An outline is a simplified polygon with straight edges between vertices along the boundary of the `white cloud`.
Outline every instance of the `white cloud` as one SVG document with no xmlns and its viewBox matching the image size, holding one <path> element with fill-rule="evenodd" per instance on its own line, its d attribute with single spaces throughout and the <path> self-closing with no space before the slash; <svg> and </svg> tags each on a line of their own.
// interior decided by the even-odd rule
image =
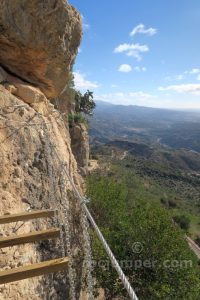
<svg viewBox="0 0 200 300">
<path fill-rule="evenodd" d="M 138 51 L 132 50 L 128 52 L 127 51 L 127 56 L 136 58 L 139 62 L 140 61 L 142 60 L 142 56 L 141 55 Z"/>
<path fill-rule="evenodd" d="M 193 68 L 190 72 L 190 74 L 196 74 L 200 73 L 200 69 L 196 68 Z"/>
<path fill-rule="evenodd" d="M 189 93 L 183 94 L 173 94 L 169 92 L 163 92 L 162 95 L 150 94 L 143 91 L 135 91 L 131 93 L 125 93 L 121 92 L 117 93 L 111 93 L 103 94 L 99 95 L 95 94 L 95 100 L 100 100 L 114 104 L 131 105 L 137 105 L 141 106 L 162 108 L 173 109 L 200 109 L 200 102 L 198 97 Z"/>
<path fill-rule="evenodd" d="M 185 71 L 184 74 L 189 75 L 195 75 L 196 76 L 197 74 L 196 80 L 200 81 L 200 68 L 194 68 L 188 71 Z"/>
<path fill-rule="evenodd" d="M 188 71 L 185 71 L 184 74 L 199 74 L 200 73 L 200 69 L 198 68 L 194 68 Z"/>
<path fill-rule="evenodd" d="M 200 95 L 200 84 L 181 84 L 179 85 L 173 85 L 165 87 L 160 87 L 159 90 L 162 91 L 174 91 L 174 92 L 187 94 Z"/>
<path fill-rule="evenodd" d="M 138 66 L 134 67 L 134 70 L 137 72 L 146 72 L 147 71 L 146 67 L 141 67 Z"/>
<path fill-rule="evenodd" d="M 150 36 L 152 36 L 156 34 L 157 33 L 157 29 L 155 28 L 149 27 L 151 28 L 147 28 L 144 26 L 146 25 L 140 24 L 138 25 L 131 31 L 130 36 L 135 36 L 137 34 L 144 34 Z"/>
<path fill-rule="evenodd" d="M 124 43 L 125 44 L 121 44 L 114 49 L 114 53 L 126 53 L 127 56 L 135 57 L 137 60 L 141 60 L 142 58 L 141 53 L 144 53 L 149 51 L 149 49 L 147 45 L 141 45 L 138 43 L 134 44 L 130 44 Z"/>
<path fill-rule="evenodd" d="M 90 29 L 90 24 L 87 23 L 86 18 L 82 15 L 81 14 L 82 22 L 83 30 L 85 30 L 85 31 Z"/>
<path fill-rule="evenodd" d="M 178 75 L 176 75 L 175 78 L 176 80 L 180 81 L 184 79 L 184 75 L 180 74 Z"/>
<path fill-rule="evenodd" d="M 83 29 L 86 30 L 90 29 L 90 24 L 86 23 L 83 23 Z"/>
<path fill-rule="evenodd" d="M 113 84 L 112 83 L 111 88 L 117 88 L 119 86 L 115 84 Z"/>
<path fill-rule="evenodd" d="M 165 79 L 167 81 L 180 81 L 187 78 L 187 77 L 194 76 L 192 75 L 196 76 L 197 74 L 196 80 L 200 80 L 200 68 L 193 68 L 190 70 L 185 71 L 181 74 L 177 75 L 166 76 Z"/>
<path fill-rule="evenodd" d="M 118 70 L 120 72 L 122 72 L 127 73 L 132 71 L 132 67 L 130 65 L 126 64 L 122 64 L 122 66 L 121 64 Z"/>
<path fill-rule="evenodd" d="M 151 99 L 153 96 L 151 94 L 145 93 L 141 91 L 137 92 L 133 92 L 129 93 L 130 97 L 134 98 L 143 99 L 143 100 L 147 99 Z"/>
<path fill-rule="evenodd" d="M 74 78 L 75 87 L 78 89 L 94 89 L 98 87 L 98 84 L 96 82 L 92 82 L 88 80 L 85 79 L 85 75 L 80 73 L 78 70 L 77 72 L 73 72 Z"/>
<path fill-rule="evenodd" d="M 119 46 L 115 48 L 114 52 L 116 53 L 120 53 L 128 51 L 132 51 L 145 52 L 149 51 L 149 50 L 148 46 L 144 45 L 141 45 L 137 43 L 138 44 L 131 44 L 123 43 L 125 44 L 120 44 Z"/>
<path fill-rule="evenodd" d="M 179 81 L 183 80 L 185 76 L 182 74 L 178 74 L 180 75 L 166 76 L 165 79 L 167 81 Z"/>
<path fill-rule="evenodd" d="M 146 93 L 142 91 L 138 91 L 136 92 L 124 93 L 122 92 L 110 93 L 98 95 L 95 95 L 95 99 L 98 100 L 109 102 L 114 104 L 133 105 L 155 106 L 157 105 L 155 103 L 156 97 L 150 94 Z"/>
</svg>

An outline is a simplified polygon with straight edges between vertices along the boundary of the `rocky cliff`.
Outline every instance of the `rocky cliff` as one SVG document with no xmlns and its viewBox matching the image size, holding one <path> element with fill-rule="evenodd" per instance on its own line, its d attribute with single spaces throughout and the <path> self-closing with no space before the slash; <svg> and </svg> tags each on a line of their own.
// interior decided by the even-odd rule
<svg viewBox="0 0 200 300">
<path fill-rule="evenodd" d="M 1 225 L 1 235 L 5 236 L 29 232 L 36 230 L 54 227 L 64 224 L 68 224 L 65 232 L 64 243 L 65 249 L 72 258 L 71 274 L 67 273 L 62 273 L 30 279 L 0 286 L 0 299 L 24 300 L 31 299 L 71 299 L 73 291 L 75 299 L 79 299 L 80 293 L 85 287 L 86 270 L 83 266 L 84 260 L 88 253 L 87 233 L 85 227 L 85 219 L 79 202 L 72 192 L 71 186 L 64 171 L 65 167 L 81 192 L 82 191 L 83 181 L 78 173 L 77 162 L 72 152 L 70 134 L 61 114 L 54 107 L 48 99 L 59 95 L 66 85 L 70 67 L 75 57 L 82 36 L 80 16 L 76 10 L 63 0 L 0 0 L 0 142 L 0 215 L 9 214 L 41 209 L 58 209 L 58 219 L 30 221 L 23 223 L 14 223 L 7 225 Z M 63 253 L 63 244 L 59 240 L 6 248 L 0 251 L 0 269 L 8 269 L 45 260 L 61 257 Z"/>
<path fill-rule="evenodd" d="M 76 159 L 79 169 L 81 175 L 83 176 L 87 175 L 88 171 L 89 159 L 89 140 L 88 131 L 86 126 L 83 122 L 79 124 L 74 124 L 70 129 L 72 151 Z"/>
<path fill-rule="evenodd" d="M 43 1 L 36 0 L 32 1 L 22 0 L 0 0 L 0 64 L 14 74 L 28 82 L 29 82 L 40 88 L 46 96 L 53 98 L 59 95 L 66 85 L 68 78 L 70 66 L 73 61 L 78 50 L 82 33 L 81 28 L 81 17 L 75 9 L 64 0 L 49 0 Z"/>
</svg>

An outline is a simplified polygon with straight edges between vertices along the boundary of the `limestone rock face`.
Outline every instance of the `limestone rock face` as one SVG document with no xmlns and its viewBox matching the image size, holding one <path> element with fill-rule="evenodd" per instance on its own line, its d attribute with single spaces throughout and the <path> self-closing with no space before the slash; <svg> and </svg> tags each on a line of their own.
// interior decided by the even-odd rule
<svg viewBox="0 0 200 300">
<path fill-rule="evenodd" d="M 30 104 L 45 101 L 46 98 L 42 92 L 38 89 L 27 84 L 21 84 L 19 83 L 15 84 L 15 86 L 16 89 L 13 91 L 13 95 L 14 94 L 20 98 L 25 102 Z"/>
<path fill-rule="evenodd" d="M 84 254 L 83 241 L 84 231 L 82 221 L 82 212 L 81 205 L 71 191 L 71 186 L 68 181 L 61 162 L 65 162 L 68 172 L 81 192 L 82 180 L 77 171 L 77 164 L 71 150 L 70 135 L 60 114 L 53 111 L 49 100 L 46 105 L 49 112 L 48 116 L 42 113 L 38 114 L 34 108 L 9 92 L 4 86 L 0 85 L 0 197 L 0 215 L 19 213 L 31 210 L 50 209 L 58 209 L 60 224 L 64 224 L 67 217 L 69 224 L 69 235 L 73 260 L 76 299 L 78 299 L 83 281 L 83 258 Z M 38 277 L 0 286 L 0 300 L 10 299 L 15 300 L 35 300 L 54 299 L 58 300 L 71 299 L 69 294 L 70 288 L 68 278 L 65 273 L 58 272 L 53 275 Z M 0 249 L 0 269 L 6 269 L 15 268 L 33 263 L 62 257 L 61 245 L 59 240 L 17 246 Z M 41 219 L 25 222 L 13 223 L 6 225 L 1 225 L 1 235 L 7 236 L 58 227 L 56 220 Z M 67 204 L 68 208 L 66 213 L 62 207 Z M 55 148 L 60 159 L 55 156 Z M 63 180 L 66 184 L 64 189 L 62 184 Z"/>
<path fill-rule="evenodd" d="M 56 105 L 56 106 L 58 110 L 62 113 L 70 114 L 71 113 L 73 114 L 75 110 L 75 102 L 69 101 L 69 99 L 74 98 L 71 94 L 70 96 L 71 91 L 68 89 L 67 89 L 56 99 L 57 100 L 52 102 Z"/>
<path fill-rule="evenodd" d="M 88 131 L 85 125 L 83 124 L 74 124 L 72 128 L 70 128 L 70 132 L 71 140 L 72 151 L 75 157 L 80 171 L 81 171 L 81 175 L 86 175 L 88 171 L 89 159 L 89 140 Z"/>
<path fill-rule="evenodd" d="M 15 75 L 20 78 L 40 88 L 43 93 L 49 98 L 57 97 L 62 91 L 66 85 L 68 78 L 69 70 L 72 63 L 78 50 L 82 34 L 81 17 L 75 9 L 64 0 L 0 0 L 0 64 Z"/>
<path fill-rule="evenodd" d="M 51 113 L 54 108 L 54 107 L 48 100 L 44 94 L 39 89 L 28 84 L 16 77 L 11 75 L 5 71 L 1 66 L 0 68 L 0 84 L 6 88 L 9 92 L 25 102 L 35 109 L 35 110 L 43 115 L 47 116 Z"/>
<path fill-rule="evenodd" d="M 82 147 L 88 147 L 86 133 L 82 127 L 76 128 L 74 132 L 77 136 L 72 143 L 66 117 L 71 109 L 66 95 L 66 102 L 59 113 L 49 99 L 60 95 L 67 83 L 70 68 L 78 49 L 82 33 L 80 16 L 75 9 L 64 0 L 0 0 L 0 215 L 24 212 L 31 210 L 49 209 L 58 210 L 58 219 L 33 220 L 22 223 L 13 223 L 1 226 L 1 235 L 7 236 L 58 227 L 64 224 L 64 239 L 52 240 L 0 249 L 0 267 L 5 270 L 60 257 L 66 255 L 66 250 L 71 259 L 71 272 L 58 272 L 52 275 L 33 278 L 0 286 L 0 300 L 9 299 L 16 300 L 71 299 L 70 294 L 73 290 L 73 299 L 80 299 L 81 289 L 86 290 L 85 280 L 87 275 L 86 261 L 88 248 L 87 238 L 88 234 L 84 216 L 80 202 L 74 194 L 67 175 L 64 171 L 64 167 L 81 193 L 84 189 L 83 180 L 78 171 L 77 162 L 72 151 L 72 145 L 77 149 L 77 143 L 81 148 L 81 155 L 77 154 L 78 165 L 85 166 L 87 162 L 87 154 Z"/>
</svg>

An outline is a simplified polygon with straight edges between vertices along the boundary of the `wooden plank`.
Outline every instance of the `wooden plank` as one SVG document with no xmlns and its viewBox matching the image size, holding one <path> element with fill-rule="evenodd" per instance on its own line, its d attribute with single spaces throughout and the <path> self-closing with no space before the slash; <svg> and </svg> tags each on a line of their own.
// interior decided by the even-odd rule
<svg viewBox="0 0 200 300">
<path fill-rule="evenodd" d="M 43 275 L 59 271 L 65 270 L 67 267 L 69 262 L 69 258 L 65 257 L 67 258 L 62 258 L 43 262 L 30 265 L 13 269 L 7 270 L 0 272 L 0 284 L 3 284 L 17 281 L 22 280 L 29 278 Z"/>
<path fill-rule="evenodd" d="M 59 238 L 60 234 L 60 230 L 58 229 L 51 229 L 49 230 L 37 231 L 26 234 L 11 236 L 0 238 L 0 248 L 3 248 L 18 245 L 28 243 L 30 243 L 43 240 Z"/>
<path fill-rule="evenodd" d="M 54 216 L 55 212 L 56 211 L 50 210 L 42 210 L 38 211 L 25 212 L 18 214 L 8 215 L 0 216 L 0 224 L 4 224 L 8 223 L 21 221 L 25 221 L 33 219 L 42 218 L 50 217 Z"/>
</svg>

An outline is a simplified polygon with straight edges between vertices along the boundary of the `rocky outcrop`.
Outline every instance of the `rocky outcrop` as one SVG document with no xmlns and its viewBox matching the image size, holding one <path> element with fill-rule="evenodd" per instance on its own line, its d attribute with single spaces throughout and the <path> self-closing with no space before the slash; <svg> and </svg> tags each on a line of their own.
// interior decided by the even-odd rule
<svg viewBox="0 0 200 300">
<path fill-rule="evenodd" d="M 68 88 L 64 90 L 64 91 L 58 98 L 54 99 L 51 101 L 59 112 L 64 116 L 64 120 L 66 121 L 66 126 L 68 126 L 68 118 L 69 114 L 74 114 L 75 108 L 75 104 L 74 95 L 75 93 L 73 89 Z"/>
<path fill-rule="evenodd" d="M 89 159 L 89 138 L 87 124 L 82 122 L 83 123 L 77 123 L 74 121 L 70 121 L 69 123 L 69 115 L 74 116 L 72 115 L 76 115 L 75 108 L 75 94 L 73 89 L 69 88 L 67 88 L 56 100 L 52 101 L 52 102 L 58 110 L 62 115 L 66 125 L 69 130 L 70 134 L 71 142 L 71 146 L 73 154 L 74 155 L 78 165 L 79 173 L 83 176 L 87 175 L 88 173 Z"/>
<path fill-rule="evenodd" d="M 34 230 L 40 230 L 64 224 L 68 224 L 65 228 L 65 250 L 71 251 L 73 278 L 70 279 L 69 273 L 62 273 L 30 279 L 0 286 L 0 300 L 8 299 L 17 300 L 70 299 L 71 282 L 74 282 L 75 299 L 79 299 L 82 290 L 85 286 L 85 280 L 87 271 L 84 265 L 88 244 L 85 220 L 80 203 L 73 194 L 71 186 L 64 170 L 66 168 L 80 192 L 83 192 L 83 181 L 78 171 L 77 162 L 72 151 L 70 133 L 63 116 L 49 101 L 48 97 L 57 97 L 66 85 L 70 66 L 78 49 L 81 37 L 81 25 L 80 16 L 73 7 L 64 0 L 0 0 L 0 143 L 0 215 L 23 212 L 28 210 L 49 209 L 58 209 L 58 220 L 39 220 L 16 224 L 12 224 L 1 226 L 1 234 L 5 236 L 30 232 Z M 0 269 L 9 269 L 36 262 L 57 258 L 63 256 L 62 245 L 58 238 L 56 242 L 51 241 L 8 248 L 0 251 Z M 87 148 L 87 140 L 77 129 L 74 133 Z M 62 112 L 68 114 L 68 102 L 66 102 Z M 82 149 L 82 159 L 87 156 Z M 81 159 L 78 154 L 79 164 Z"/>
<path fill-rule="evenodd" d="M 69 4 L 64 0 L 36 0 L 32 1 L 24 0 L 0 0 L 0 64 L 15 75 L 39 88 L 49 98 L 53 98 L 58 96 L 66 86 L 70 67 L 78 50 L 82 34 L 81 23 L 81 18 L 77 11 Z"/>
<path fill-rule="evenodd" d="M 74 265 L 77 300 L 81 288 L 83 267 L 82 266 L 84 253 L 83 244 L 83 228 L 81 220 L 82 213 L 80 205 L 78 201 L 73 195 L 71 191 L 71 187 L 63 171 L 63 167 L 61 161 L 66 163 L 67 168 L 76 185 L 81 188 L 82 180 L 77 171 L 77 165 L 71 150 L 70 137 L 63 120 L 60 115 L 52 110 L 51 105 L 48 109 L 50 112 L 48 117 L 38 113 L 35 109 L 14 96 L 8 91 L 0 85 L 0 193 L 0 215 L 22 212 L 32 209 L 36 210 L 41 209 L 58 209 L 59 213 L 59 221 L 62 223 L 66 222 L 63 207 L 63 202 L 68 203 L 69 209 L 67 213 L 72 253 Z M 0 287 L 0 299 L 70 299 L 69 292 L 69 283 L 66 276 L 59 273 L 53 277 L 47 276 L 22 281 Z M 6 269 L 54 258 L 61 257 L 61 247 L 59 243 L 40 243 L 36 245 L 31 245 L 14 247 L 0 252 L 0 260 L 1 268 Z M 46 220 L 41 221 L 27 222 L 24 224 L 13 224 L 5 226 L 1 226 L 1 231 L 4 235 L 25 233 L 40 229 L 58 226 L 53 219 L 49 224 Z M 62 181 L 68 182 L 66 187 L 67 195 L 63 190 Z M 55 146 L 60 160 L 56 156 L 54 150 Z"/>
<path fill-rule="evenodd" d="M 38 112 L 46 116 L 48 116 L 54 108 L 54 106 L 49 102 L 45 96 L 39 89 L 32 86 L 31 85 L 24 82 L 18 78 L 9 74 L 1 67 L 0 68 L 0 84 L 6 88 L 10 93 L 16 96 L 32 107 Z"/>
<path fill-rule="evenodd" d="M 72 151 L 76 159 L 81 175 L 85 176 L 88 172 L 89 158 L 89 140 L 88 131 L 85 124 L 81 123 L 79 124 L 75 124 L 70 128 L 70 132 L 71 142 Z"/>
</svg>

